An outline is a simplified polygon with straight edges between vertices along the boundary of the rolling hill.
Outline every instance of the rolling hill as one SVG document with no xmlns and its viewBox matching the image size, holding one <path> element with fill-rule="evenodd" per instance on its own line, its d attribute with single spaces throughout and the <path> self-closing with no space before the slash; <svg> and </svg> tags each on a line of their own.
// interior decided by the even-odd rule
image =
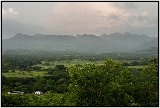
<svg viewBox="0 0 160 108">
<path fill-rule="evenodd" d="M 18 50 L 22 49 L 27 50 L 31 50 L 50 51 L 66 51 L 85 52 L 98 53 L 117 52 L 128 52 L 134 49 L 140 48 L 144 49 L 152 47 L 157 47 L 158 43 L 158 39 L 152 39 L 152 38 L 145 35 L 141 35 L 128 33 L 121 34 L 123 33 L 113 33 L 108 35 L 104 34 L 100 36 L 98 36 L 91 34 L 90 35 L 86 34 L 73 36 L 74 35 L 50 35 L 36 34 L 32 36 L 20 33 L 18 33 L 13 37 L 9 39 L 3 39 L 2 44 L 2 49 L 3 51 L 10 50 Z"/>
</svg>

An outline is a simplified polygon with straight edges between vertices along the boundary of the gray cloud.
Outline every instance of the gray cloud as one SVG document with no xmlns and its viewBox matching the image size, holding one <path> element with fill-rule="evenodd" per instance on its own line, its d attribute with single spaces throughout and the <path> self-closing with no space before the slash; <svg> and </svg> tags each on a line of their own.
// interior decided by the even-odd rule
<svg viewBox="0 0 160 108">
<path fill-rule="evenodd" d="M 88 3 L 84 2 L 78 3 L 74 2 L 70 3 L 62 2 L 50 4 L 45 3 L 45 5 L 41 4 L 33 5 L 25 4 L 17 5 L 15 3 L 13 8 L 11 4 L 9 5 L 5 4 L 6 8 L 4 9 L 11 9 L 10 12 L 16 13 L 17 12 L 18 14 L 3 15 L 3 34 L 9 35 L 13 35 L 18 32 L 26 33 L 31 34 L 37 33 L 50 34 L 81 34 L 86 33 L 97 34 L 101 34 L 105 33 L 107 34 L 115 32 L 122 32 L 141 33 L 146 34 L 152 36 L 157 36 L 158 32 L 157 29 L 158 11 L 157 13 L 158 8 L 155 3 L 151 3 L 143 2 L 145 3 L 137 2 L 92 2 Z"/>
<path fill-rule="evenodd" d="M 152 36 L 156 36 L 157 34 L 157 30 L 153 30 L 150 28 L 155 28 L 157 27 L 155 22 L 156 22 L 153 16 L 150 16 L 150 13 L 148 13 L 148 9 L 144 10 L 138 10 L 140 6 L 135 3 L 130 3 L 126 2 L 128 3 L 86 3 L 76 4 L 67 3 L 61 4 L 61 3 L 53 8 L 53 12 L 50 20 L 48 21 L 52 22 L 48 25 L 57 33 L 106 33 L 110 33 L 119 31 L 122 32 L 130 31 L 136 33 L 141 33 L 148 34 L 148 33 Z M 152 35 L 150 34 L 153 33 Z"/>
<path fill-rule="evenodd" d="M 25 23 L 17 21 L 13 19 L 4 19 L 2 23 L 2 32 L 4 36 L 2 37 L 7 38 L 8 38 L 13 36 L 18 33 L 22 33 L 31 34 L 38 33 L 43 32 L 41 33 L 45 32 L 45 28 L 44 28 L 41 26 L 36 25 L 29 23 Z"/>
<path fill-rule="evenodd" d="M 117 2 L 113 3 L 116 7 L 125 9 L 129 10 L 127 9 L 134 9 L 138 8 L 138 5 L 134 2 L 129 2 L 131 3 L 125 2 L 120 2 L 116 3 Z"/>
</svg>

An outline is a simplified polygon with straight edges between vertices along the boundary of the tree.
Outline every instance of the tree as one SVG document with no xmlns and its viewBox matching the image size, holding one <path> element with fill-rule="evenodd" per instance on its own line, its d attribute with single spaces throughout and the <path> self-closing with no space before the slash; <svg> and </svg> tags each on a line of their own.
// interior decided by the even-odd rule
<svg viewBox="0 0 160 108">
<path fill-rule="evenodd" d="M 63 65 L 57 65 L 54 67 L 61 71 L 65 71 L 66 69 L 67 68 Z"/>
<path fill-rule="evenodd" d="M 158 90 L 159 92 L 158 85 L 158 59 L 153 59 L 148 62 L 150 62 L 149 65 L 145 66 L 142 71 L 141 78 L 142 76 L 141 91 L 143 90 L 143 94 L 141 94 L 141 97 L 140 95 L 137 101 L 139 101 L 140 98 L 141 100 L 140 102 L 141 106 L 158 106 Z"/>
<path fill-rule="evenodd" d="M 135 61 L 131 62 L 133 63 L 129 63 L 134 66 L 135 66 L 139 65 L 139 62 Z"/>
<path fill-rule="evenodd" d="M 72 96 L 76 98 L 75 100 L 77 105 L 80 106 L 130 106 L 133 101 L 134 101 L 132 96 L 131 95 L 130 90 L 134 87 L 132 83 L 134 77 L 133 76 L 130 72 L 125 69 L 120 62 L 112 60 L 113 59 L 107 59 L 103 65 L 88 64 L 81 67 L 74 66 L 69 68 L 69 72 L 71 80 L 70 88 Z"/>
</svg>

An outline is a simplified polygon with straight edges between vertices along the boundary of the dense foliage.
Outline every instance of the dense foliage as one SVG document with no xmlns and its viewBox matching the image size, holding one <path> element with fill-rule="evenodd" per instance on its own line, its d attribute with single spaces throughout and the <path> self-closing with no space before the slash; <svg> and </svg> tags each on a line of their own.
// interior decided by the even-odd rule
<svg viewBox="0 0 160 108">
<path fill-rule="evenodd" d="M 158 96 L 159 87 L 158 82 L 158 75 L 159 77 L 158 69 L 159 65 L 158 67 L 158 61 L 157 59 L 153 59 L 149 61 L 150 63 L 150 64 L 144 67 L 140 76 L 140 77 L 137 78 L 135 89 L 136 92 L 133 94 L 135 95 L 133 95 L 136 101 L 137 102 L 142 106 L 157 106 L 159 101 Z"/>
<path fill-rule="evenodd" d="M 87 65 L 80 67 L 71 67 L 69 71 L 70 71 L 70 74 L 72 83 L 70 86 L 73 95 L 76 95 L 76 101 L 78 106 L 130 106 L 134 101 L 133 97 L 132 96 L 132 92 L 134 85 L 134 79 L 133 75 L 122 66 L 118 61 L 114 61 L 109 59 L 103 65 L 97 66 L 93 64 L 94 65 Z"/>
<path fill-rule="evenodd" d="M 8 77 L 2 76 L 2 106 L 158 106 L 159 102 L 158 95 L 158 59 L 153 59 L 148 62 L 146 61 L 137 62 L 134 58 L 129 64 L 130 65 L 134 65 L 136 66 L 140 64 L 146 65 L 141 69 L 133 70 L 125 67 L 129 65 L 116 60 L 108 59 L 102 64 L 94 64 L 76 65 L 69 67 L 62 65 L 57 65 L 54 67 L 42 70 L 47 72 L 49 76 L 41 76 L 25 78 L 13 77 Z M 42 61 L 48 61 L 45 65 L 50 65 L 48 60 L 44 58 L 37 58 L 25 56 L 10 56 L 6 55 L 2 62 L 2 72 L 7 72 L 13 70 L 37 71 L 41 71 L 41 68 L 31 68 Z M 21 95 L 19 94 L 7 94 L 8 91 L 22 91 L 25 93 Z M 42 91 L 45 93 L 41 95 L 35 95 L 34 92 L 38 90 Z"/>
</svg>

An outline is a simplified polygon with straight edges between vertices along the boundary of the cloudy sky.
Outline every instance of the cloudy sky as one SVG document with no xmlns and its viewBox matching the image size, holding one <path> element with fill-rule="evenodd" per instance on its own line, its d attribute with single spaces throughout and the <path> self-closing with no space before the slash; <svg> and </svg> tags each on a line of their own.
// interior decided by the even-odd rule
<svg viewBox="0 0 160 108">
<path fill-rule="evenodd" d="M 79 34 L 94 34 L 98 35 L 105 34 L 109 34 L 114 32 L 118 32 L 122 33 L 127 32 L 141 34 L 145 34 L 151 37 L 157 37 L 158 33 L 158 2 L 3 2 L 2 7 L 2 34 L 3 38 L 9 38 L 13 36 L 17 33 L 23 33 L 33 35 L 37 33 L 48 34 L 74 34 L 72 35 Z"/>
</svg>

